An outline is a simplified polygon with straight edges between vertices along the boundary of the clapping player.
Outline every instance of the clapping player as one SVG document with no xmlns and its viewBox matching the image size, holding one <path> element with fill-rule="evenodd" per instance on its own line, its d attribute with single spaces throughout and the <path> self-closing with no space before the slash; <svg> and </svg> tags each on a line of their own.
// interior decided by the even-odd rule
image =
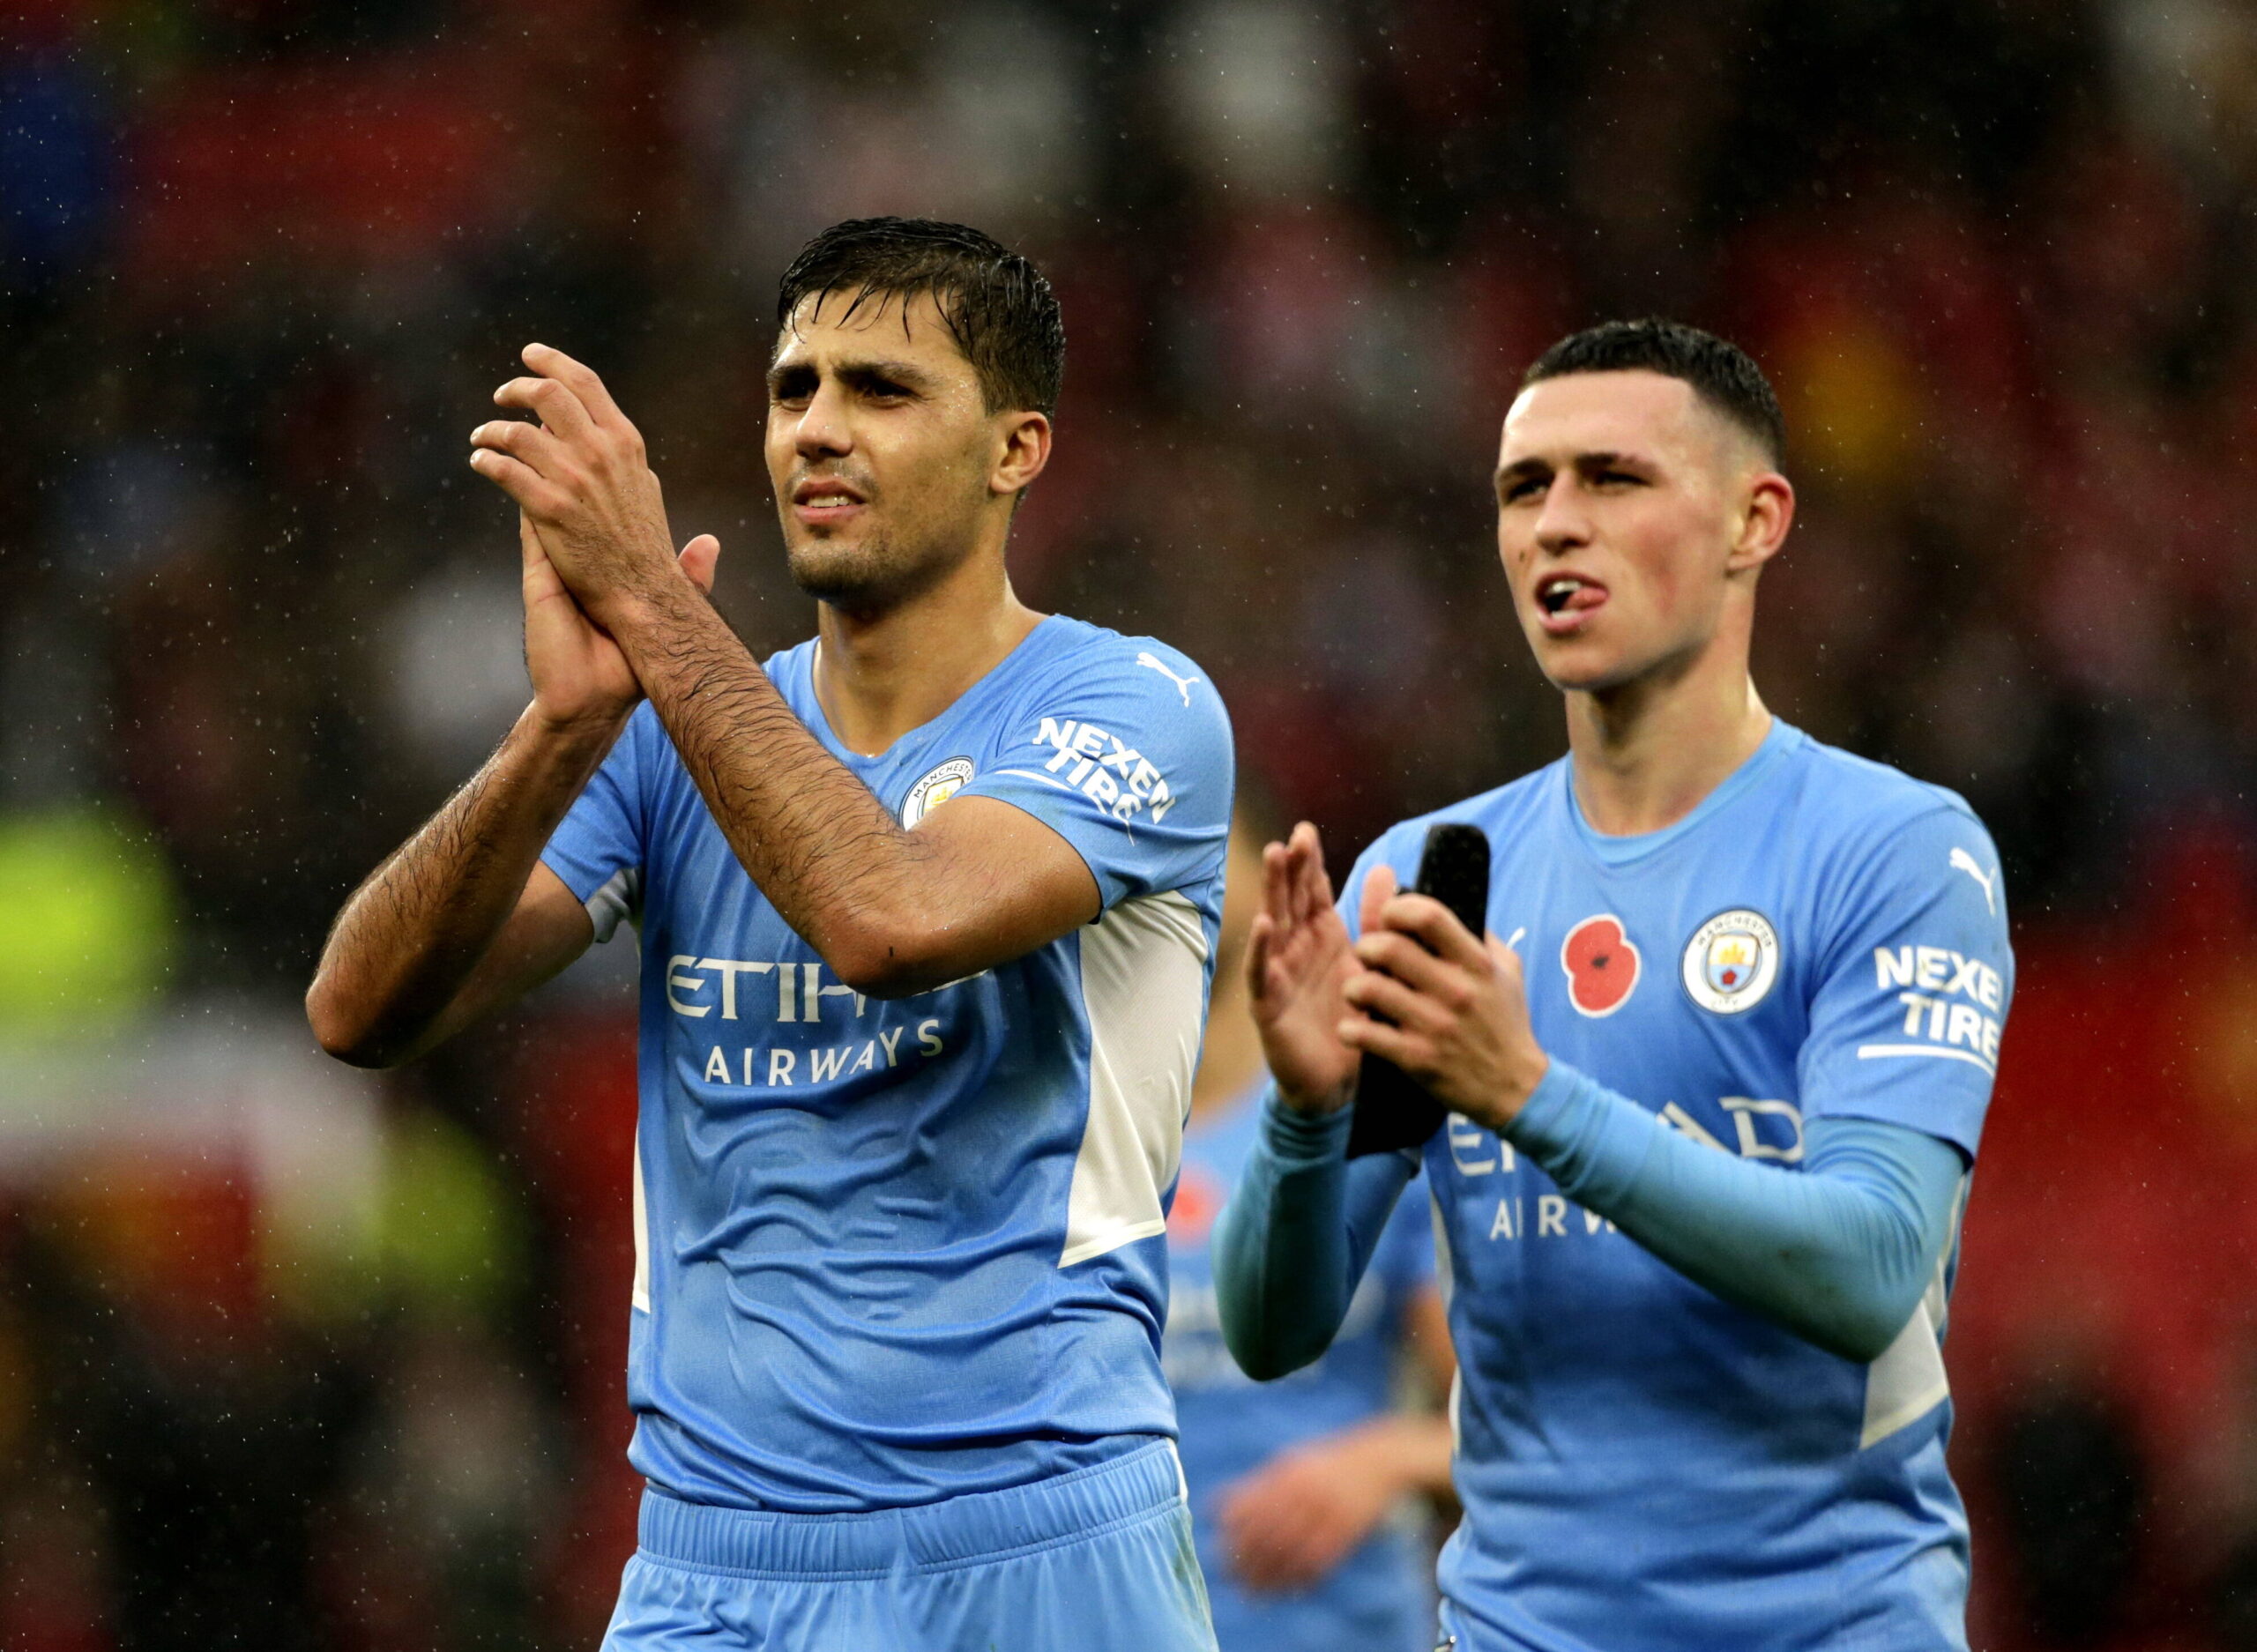
<svg viewBox="0 0 2257 1652">
<path fill-rule="evenodd" d="M 1295 1369 L 1325 1347 L 1413 1164 L 1404 1153 L 1344 1156 L 1360 1063 L 1391 1060 L 1453 1111 L 1422 1151 L 1451 1276 L 1450 1325 L 1461 1369 L 1456 1481 L 1465 1514 L 1441 1565 L 1443 1642 L 1461 1652 L 1963 1648 L 1968 1531 L 1944 1459 L 1951 1413 L 1940 1348 L 1962 1209 L 1993 1079 L 2013 976 L 1996 852 L 1959 797 L 1819 744 L 1769 713 L 1748 677 L 1755 585 L 1792 517 L 1777 403 L 1753 361 L 1728 343 L 1671 323 L 1633 323 L 1571 336 L 1533 365 L 1505 420 L 1495 480 L 1500 551 L 1523 631 L 1567 705 L 1568 756 L 1511 785 L 1390 830 L 1361 856 L 1336 910 L 1312 827 L 1265 851 L 1265 908 L 1248 943 L 1255 1009 L 1278 1093 L 1215 1240 L 1222 1319 L 1234 1353 L 1260 1377 Z M 1430 820 L 1479 825 L 1493 852 L 1486 936 L 1471 935 L 1438 901 L 1406 893 Z"/>
<path fill-rule="evenodd" d="M 643 954 L 629 1392 L 646 1497 L 607 1648 L 1210 1649 L 1158 1353 L 1166 1302 L 1164 1198 L 1173 1179 L 1214 949 L 1233 780 L 1226 717 L 1196 666 L 1161 644 L 1028 610 L 1012 595 L 1003 556 L 1012 510 L 1048 460 L 1064 337 L 1050 286 L 1027 261 L 957 226 L 887 219 L 844 223 L 816 237 L 782 279 L 765 449 L 793 577 L 820 601 L 818 637 L 758 664 L 704 599 L 718 544 L 701 536 L 677 556 L 637 433 L 592 370 L 539 345 L 495 400 L 533 419 L 481 424 L 471 463 L 520 507 L 531 704 L 488 763 L 353 896 L 333 928 L 308 1006 L 324 1046 L 362 1064 L 408 1060 L 633 921 Z"/>
</svg>

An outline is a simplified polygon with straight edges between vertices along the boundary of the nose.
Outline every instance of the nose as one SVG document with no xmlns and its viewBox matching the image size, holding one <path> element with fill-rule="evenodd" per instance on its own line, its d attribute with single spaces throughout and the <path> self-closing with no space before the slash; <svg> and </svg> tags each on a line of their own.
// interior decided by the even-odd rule
<svg viewBox="0 0 2257 1652">
<path fill-rule="evenodd" d="M 1575 476 L 1566 471 L 1552 479 L 1533 530 L 1538 547 L 1547 554 L 1559 554 L 1588 543 L 1590 536 L 1589 520 L 1583 510 Z"/>
<path fill-rule="evenodd" d="M 794 450 L 801 460 L 809 462 L 843 456 L 853 450 L 852 431 L 843 390 L 826 376 L 818 385 L 807 407 L 799 414 L 793 433 Z"/>
</svg>

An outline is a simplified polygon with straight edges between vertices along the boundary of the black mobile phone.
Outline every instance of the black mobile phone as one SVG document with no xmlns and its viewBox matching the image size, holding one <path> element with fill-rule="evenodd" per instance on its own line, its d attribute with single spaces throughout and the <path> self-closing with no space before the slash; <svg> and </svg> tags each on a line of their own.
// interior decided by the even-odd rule
<svg viewBox="0 0 2257 1652">
<path fill-rule="evenodd" d="M 1346 1151 L 1349 1157 L 1424 1145 L 1443 1123 L 1448 1109 L 1392 1063 L 1367 1053 L 1361 1065 Z M 1464 823 L 1441 823 L 1429 828 L 1413 889 L 1441 901 L 1477 939 L 1486 933 L 1491 856 L 1489 842 L 1479 828 Z"/>
</svg>

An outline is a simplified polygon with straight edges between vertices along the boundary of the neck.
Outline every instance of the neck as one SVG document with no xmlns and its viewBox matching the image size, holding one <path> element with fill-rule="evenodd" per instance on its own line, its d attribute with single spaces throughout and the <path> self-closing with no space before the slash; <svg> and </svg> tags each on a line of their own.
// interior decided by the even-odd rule
<svg viewBox="0 0 2257 1652">
<path fill-rule="evenodd" d="M 938 716 L 1013 650 L 1044 617 L 1021 603 L 1012 591 L 999 552 L 976 553 L 939 580 L 898 603 L 881 609 L 849 611 L 826 601 L 819 605 L 819 646 L 814 677 L 816 694 L 832 730 L 849 749 L 867 755 L 881 753 L 910 731 Z"/>
<path fill-rule="evenodd" d="M 1253 1084 L 1263 1070 L 1263 1053 L 1241 968 L 1218 968 L 1211 997 L 1200 1060 L 1194 1079 L 1190 1113 L 1193 1121 L 1212 1118 L 1225 1110 Z"/>
<path fill-rule="evenodd" d="M 1585 818 L 1603 835 L 1627 836 L 1660 830 L 1687 815 L 1760 747 L 1773 724 L 1747 673 L 1745 629 L 1740 627 L 1736 648 L 1730 636 L 1721 636 L 1690 662 L 1607 691 L 1569 691 L 1567 708 L 1574 783 Z"/>
</svg>

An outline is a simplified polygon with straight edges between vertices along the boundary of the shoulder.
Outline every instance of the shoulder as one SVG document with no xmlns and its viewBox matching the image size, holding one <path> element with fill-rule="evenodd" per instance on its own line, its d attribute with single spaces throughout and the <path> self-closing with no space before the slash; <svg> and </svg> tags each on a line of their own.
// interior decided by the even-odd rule
<svg viewBox="0 0 2257 1652">
<path fill-rule="evenodd" d="M 1948 788 L 1916 778 L 1890 765 L 1799 735 L 1800 746 L 1791 756 L 1796 767 L 1796 837 L 1856 883 L 1886 881 L 1898 868 L 1914 866 L 1924 874 L 1933 870 L 1930 861 L 1946 865 L 1955 849 L 1979 864 L 1986 875 L 1994 873 L 1999 860 L 1989 833 L 1966 799 Z"/>
<path fill-rule="evenodd" d="M 1046 717 L 1060 726 L 1069 719 L 1125 734 L 1133 727 L 1147 735 L 1198 746 L 1229 742 L 1229 721 L 1220 696 L 1204 671 L 1188 655 L 1155 637 L 1127 635 L 1063 615 L 1046 619 L 1036 639 L 1039 650 L 1024 667 L 1017 699 L 1021 717 L 1035 723 Z M 1107 718 L 1126 726 L 1116 729 Z"/>
<path fill-rule="evenodd" d="M 1977 929 L 2003 935 L 2007 904 L 1999 856 L 1987 830 L 1963 797 L 1946 787 L 1919 780 L 1893 767 L 1804 738 L 1793 836 L 1812 855 L 1809 897 L 1828 929 L 1849 936 L 1909 912 L 1951 907 Z"/>
<path fill-rule="evenodd" d="M 1792 757 L 1815 804 L 1846 825 L 1879 837 L 1891 834 L 1926 817 L 1948 817 L 1981 831 L 1981 822 L 1966 800 L 1949 788 L 1918 779 L 1891 765 L 1850 753 L 1795 731 L 1799 745 Z"/>
</svg>

